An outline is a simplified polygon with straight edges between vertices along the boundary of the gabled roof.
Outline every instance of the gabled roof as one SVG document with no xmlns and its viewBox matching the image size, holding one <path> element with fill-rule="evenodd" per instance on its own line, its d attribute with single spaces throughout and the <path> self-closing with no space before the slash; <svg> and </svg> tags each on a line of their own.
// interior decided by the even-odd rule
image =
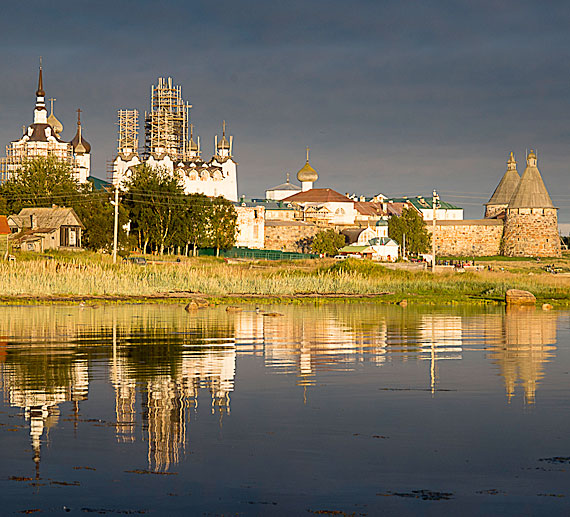
<svg viewBox="0 0 570 517">
<path fill-rule="evenodd" d="M 297 193 L 284 199 L 285 202 L 295 202 L 299 203 L 308 202 L 322 203 L 327 202 L 332 202 L 355 203 L 351 199 L 329 188 L 317 188 Z"/>
<path fill-rule="evenodd" d="M 291 191 L 296 192 L 301 191 L 301 187 L 300 187 L 289 182 L 287 182 L 277 186 L 267 189 L 268 193 L 270 191 Z"/>
<path fill-rule="evenodd" d="M 527 165 L 516 190 L 508 204 L 508 208 L 553 208 L 554 206 L 546 188 L 538 168 L 534 165 Z"/>
<path fill-rule="evenodd" d="M 35 207 L 31 208 L 23 208 L 17 216 L 12 216 L 13 219 L 21 225 L 21 227 L 29 227 L 31 224 L 31 217 L 33 214 L 36 218 L 36 224 L 38 229 L 53 229 L 58 228 L 65 224 L 67 218 L 70 214 L 75 218 L 77 225 L 84 229 L 84 227 L 73 208 L 59 207 L 51 208 L 39 207 Z"/>
</svg>

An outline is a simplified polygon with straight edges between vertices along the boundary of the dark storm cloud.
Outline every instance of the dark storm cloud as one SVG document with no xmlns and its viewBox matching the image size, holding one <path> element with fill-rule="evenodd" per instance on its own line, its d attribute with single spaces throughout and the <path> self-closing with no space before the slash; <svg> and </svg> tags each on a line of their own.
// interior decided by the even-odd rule
<svg viewBox="0 0 570 517">
<path fill-rule="evenodd" d="M 504 170 L 508 152 L 515 150 L 522 173 L 525 147 L 539 147 L 540 166 L 547 183 L 559 206 L 570 207 L 568 176 L 570 33 L 570 9 L 565 2 L 381 2 L 377 1 L 281 2 L 181 2 L 34 2 L 4 4 L 0 33 L 3 79 L 0 83 L 0 141 L 3 145 L 18 136 L 22 124 L 30 123 L 39 54 L 44 56 L 47 95 L 57 97 L 56 111 L 66 126 L 65 135 L 72 138 L 75 108 L 83 108 L 86 134 L 93 145 L 94 175 L 105 176 L 106 161 L 114 155 L 116 109 L 147 108 L 150 84 L 160 75 L 172 75 L 194 107 L 191 115 L 207 151 L 211 152 L 213 136 L 224 118 L 235 136 L 241 194 L 258 195 L 302 166 L 305 144 L 311 145 L 312 163 L 320 172 L 319 184 L 344 192 L 429 193 L 433 188 L 484 195 L 491 193 Z M 472 216 L 481 214 L 478 206 L 464 205 Z M 561 208 L 561 219 L 570 221 L 570 208 Z"/>
</svg>

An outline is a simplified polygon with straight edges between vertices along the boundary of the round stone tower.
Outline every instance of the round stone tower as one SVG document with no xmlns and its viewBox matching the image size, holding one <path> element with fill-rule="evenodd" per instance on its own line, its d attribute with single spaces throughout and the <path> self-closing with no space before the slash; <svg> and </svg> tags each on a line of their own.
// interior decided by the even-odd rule
<svg viewBox="0 0 570 517">
<path fill-rule="evenodd" d="M 507 207 L 505 218 L 502 251 L 505 256 L 546 256 L 556 257 L 561 255 L 560 241 L 558 232 L 557 215 L 557 208 L 554 207 L 537 166 L 537 158 L 535 153 L 531 150 L 527 157 L 527 166 L 513 195 Z"/>
</svg>

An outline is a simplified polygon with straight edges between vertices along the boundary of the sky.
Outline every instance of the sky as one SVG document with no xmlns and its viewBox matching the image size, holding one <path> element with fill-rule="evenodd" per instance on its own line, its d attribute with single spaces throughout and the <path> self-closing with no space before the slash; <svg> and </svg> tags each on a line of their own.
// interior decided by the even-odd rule
<svg viewBox="0 0 570 517">
<path fill-rule="evenodd" d="M 524 170 L 526 149 L 537 149 L 540 169 L 563 223 L 570 223 L 570 3 L 563 1 L 384 1 L 380 0 L 278 1 L 255 0 L 67 1 L 3 1 L 0 23 L 0 70 L 0 155 L 7 143 L 20 137 L 22 126 L 32 123 L 39 56 L 43 56 L 45 97 L 56 97 L 55 113 L 65 126 L 63 137 L 70 141 L 75 132 L 76 108 L 82 108 L 83 136 L 92 144 L 92 175 L 107 178 L 107 164 L 116 154 L 116 113 L 118 109 L 148 110 L 150 86 L 161 76 L 170 76 L 182 86 L 184 99 L 192 103 L 191 120 L 201 138 L 204 157 L 213 155 L 213 141 L 224 119 L 234 139 L 234 154 L 238 164 L 238 194 L 260 198 L 268 188 L 283 182 L 288 171 L 293 179 L 305 160 L 305 146 L 310 146 L 311 165 L 320 173 L 315 187 L 330 187 L 342 193 L 401 195 L 428 195 L 436 188 L 443 199 L 463 207 L 467 218 L 481 218 L 483 207 L 503 175 L 509 153 L 514 151 L 521 175 Z"/>
</svg>

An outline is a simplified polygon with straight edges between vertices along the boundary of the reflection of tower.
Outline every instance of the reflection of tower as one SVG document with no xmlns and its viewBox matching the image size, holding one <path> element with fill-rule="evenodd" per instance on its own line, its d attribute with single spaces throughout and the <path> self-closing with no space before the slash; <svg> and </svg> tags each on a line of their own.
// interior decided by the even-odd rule
<svg viewBox="0 0 570 517">
<path fill-rule="evenodd" d="M 176 384 L 170 377 L 162 377 L 148 382 L 142 399 L 143 413 L 143 420 L 146 424 L 148 443 L 148 459 L 149 467 L 158 470 L 168 470 L 172 464 L 177 464 L 179 460 L 180 449 L 186 445 L 186 410 L 185 401 Z"/>
<path fill-rule="evenodd" d="M 550 360 L 554 355 L 556 339 L 556 327 L 557 317 L 556 313 L 546 313 L 532 310 L 521 310 L 509 311 L 504 315 L 503 324 L 504 330 L 498 341 L 490 343 L 493 351 L 490 357 L 495 365 L 497 364 L 504 379 L 507 398 L 509 402 L 514 395 L 516 386 L 519 380 L 523 387 L 526 403 L 534 405 L 537 385 L 544 375 L 544 364 Z"/>
<path fill-rule="evenodd" d="M 230 348 L 216 349 L 203 349 L 198 352 L 183 354 L 177 376 L 165 375 L 147 382 L 145 390 L 142 395 L 142 408 L 143 428 L 147 431 L 148 447 L 148 467 L 157 470 L 166 470 L 180 461 L 180 454 L 184 452 L 187 444 L 187 430 L 190 407 L 197 408 L 199 390 L 203 388 L 208 389 L 211 395 L 213 414 L 217 409 L 220 414 L 229 413 L 230 393 L 234 388 L 236 352 L 234 346 Z"/>
<path fill-rule="evenodd" d="M 41 442 L 45 431 L 47 436 L 50 429 L 57 424 L 60 412 L 59 405 L 64 402 L 69 401 L 79 402 L 87 399 L 88 391 L 88 360 L 76 360 L 71 363 L 48 363 L 52 358 L 47 354 L 40 357 L 41 365 L 45 370 L 43 384 L 39 386 L 33 382 L 34 377 L 29 372 L 36 372 L 37 364 L 27 362 L 27 358 L 16 357 L 2 366 L 0 370 L 3 392 L 12 407 L 19 407 L 24 409 L 24 418 L 30 422 L 30 434 L 33 452 L 33 457 L 36 468 L 36 477 L 39 478 L 39 469 L 41 454 Z M 65 379 L 65 384 L 59 379 Z M 31 385 L 26 384 L 31 380 Z"/>
<path fill-rule="evenodd" d="M 421 349 L 420 356 L 420 360 L 430 360 L 430 386 L 433 394 L 436 390 L 438 376 L 437 361 L 442 360 L 459 360 L 462 356 L 462 317 L 456 316 L 433 314 L 422 315 L 419 331 L 419 337 Z"/>
</svg>

